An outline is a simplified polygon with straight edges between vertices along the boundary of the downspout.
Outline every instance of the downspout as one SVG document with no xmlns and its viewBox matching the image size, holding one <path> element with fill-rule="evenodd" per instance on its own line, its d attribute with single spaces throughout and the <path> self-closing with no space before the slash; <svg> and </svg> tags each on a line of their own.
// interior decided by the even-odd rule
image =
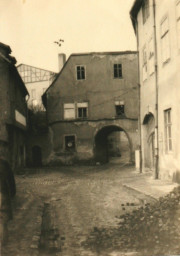
<svg viewBox="0 0 180 256">
<path fill-rule="evenodd" d="M 155 80 L 156 94 L 155 111 L 155 179 L 158 179 L 159 177 L 159 139 L 158 122 L 158 69 L 157 52 L 157 43 L 156 26 L 156 4 L 155 0 L 153 0 L 153 17 L 154 25 L 153 23 L 154 33 L 154 43 L 155 57 L 154 62 L 155 60 Z"/>
<path fill-rule="evenodd" d="M 141 90 L 140 79 L 140 63 L 139 46 L 139 40 L 138 25 L 137 18 L 135 18 L 131 15 L 130 15 L 132 20 L 134 21 L 135 27 L 134 26 L 136 37 L 137 42 L 138 56 L 138 90 L 139 106 L 139 111 L 138 122 L 139 138 L 139 159 L 140 157 L 139 162 L 139 173 L 142 173 L 142 145 L 141 140 L 142 140 L 141 136 L 142 138 L 141 123 L 141 93 L 140 88 Z"/>
<path fill-rule="evenodd" d="M 142 173 L 142 149 L 141 142 L 142 138 L 140 137 L 142 137 L 141 126 L 141 93 L 140 89 L 141 91 L 140 78 L 140 63 L 139 46 L 139 39 L 138 28 L 138 24 L 137 19 L 135 19 L 136 33 L 137 44 L 138 54 L 138 92 L 139 96 L 138 94 L 139 102 L 139 116 L 138 120 L 139 119 L 138 123 L 139 127 L 139 135 L 140 139 L 139 148 L 139 154 L 140 160 L 139 164 L 140 164 L 139 168 L 139 172 Z"/>
</svg>

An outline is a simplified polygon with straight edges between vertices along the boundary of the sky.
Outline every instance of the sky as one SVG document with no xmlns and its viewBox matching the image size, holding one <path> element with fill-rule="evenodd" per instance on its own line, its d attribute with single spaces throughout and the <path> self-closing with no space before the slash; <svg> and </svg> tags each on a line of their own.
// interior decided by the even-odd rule
<svg viewBox="0 0 180 256">
<path fill-rule="evenodd" d="M 10 46 L 12 50 L 12 54 L 16 59 L 18 64 L 22 63 L 49 70 L 56 72 L 58 71 L 58 53 L 66 53 L 67 59 L 71 53 L 92 52 L 136 50 L 136 40 L 129 14 L 131 8 L 134 0 L 0 0 L 0 42 L 4 43 Z M 60 48 L 55 42 L 60 39 L 64 40 Z"/>
</svg>

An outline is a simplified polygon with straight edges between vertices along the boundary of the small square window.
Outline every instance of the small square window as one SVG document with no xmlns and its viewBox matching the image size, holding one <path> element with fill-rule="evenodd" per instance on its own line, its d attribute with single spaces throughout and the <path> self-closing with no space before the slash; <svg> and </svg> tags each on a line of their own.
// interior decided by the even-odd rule
<svg viewBox="0 0 180 256">
<path fill-rule="evenodd" d="M 125 116 L 125 112 L 124 103 L 123 101 L 116 101 L 115 104 L 116 115 L 119 116 Z"/>
<path fill-rule="evenodd" d="M 84 103 L 77 103 L 77 117 L 79 118 L 83 118 L 81 119 L 87 118 L 88 114 L 88 103 L 86 102 L 82 102 Z"/>
<path fill-rule="evenodd" d="M 73 135 L 69 135 L 71 136 L 65 136 L 65 150 L 70 152 L 74 152 L 75 150 L 75 136 Z"/>
<path fill-rule="evenodd" d="M 122 64 L 114 64 L 114 78 L 122 78 Z"/>
<path fill-rule="evenodd" d="M 87 118 L 87 108 L 78 108 L 78 118 Z"/>
<path fill-rule="evenodd" d="M 77 75 L 77 80 L 84 80 L 85 78 L 85 67 L 83 66 L 78 66 L 76 67 Z"/>
</svg>

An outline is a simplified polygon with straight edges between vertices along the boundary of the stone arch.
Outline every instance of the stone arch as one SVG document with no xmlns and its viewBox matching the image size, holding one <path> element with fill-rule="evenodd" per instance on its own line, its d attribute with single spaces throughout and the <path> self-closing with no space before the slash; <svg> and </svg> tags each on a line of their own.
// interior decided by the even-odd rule
<svg viewBox="0 0 180 256">
<path fill-rule="evenodd" d="M 107 125 L 97 128 L 94 134 L 94 157 L 97 162 L 106 163 L 109 161 L 108 151 L 107 146 L 107 141 L 108 135 L 109 135 L 113 132 L 119 131 L 124 132 L 127 138 L 129 145 L 129 162 L 132 162 L 132 143 L 128 133 L 120 126 L 116 124 L 111 124 L 113 125 Z"/>
<path fill-rule="evenodd" d="M 154 169 L 155 159 L 155 118 L 153 114 L 153 113 L 150 112 L 144 116 L 143 123 L 143 137 L 144 155 L 144 166 L 148 168 L 153 170 Z"/>
</svg>

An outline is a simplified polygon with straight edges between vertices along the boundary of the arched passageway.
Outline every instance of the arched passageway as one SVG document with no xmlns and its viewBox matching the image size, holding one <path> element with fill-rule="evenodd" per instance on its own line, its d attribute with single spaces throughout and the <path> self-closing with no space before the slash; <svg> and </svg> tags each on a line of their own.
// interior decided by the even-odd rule
<svg viewBox="0 0 180 256">
<path fill-rule="evenodd" d="M 115 125 L 109 125 L 111 126 L 106 126 L 99 130 L 95 136 L 94 143 L 95 143 L 94 150 L 95 158 L 97 162 L 104 163 L 110 162 L 115 163 L 124 163 L 131 162 L 131 148 L 130 141 L 127 134 L 122 128 Z"/>
<path fill-rule="evenodd" d="M 33 146 L 32 151 L 32 159 L 33 165 L 34 167 L 38 167 L 42 166 L 42 154 L 41 147 L 40 147 L 36 145 L 37 146 Z"/>
<path fill-rule="evenodd" d="M 155 161 L 155 119 L 153 114 L 151 112 L 144 117 L 143 126 L 144 129 L 143 130 L 145 136 L 144 137 L 144 166 L 153 170 L 154 169 Z"/>
</svg>

